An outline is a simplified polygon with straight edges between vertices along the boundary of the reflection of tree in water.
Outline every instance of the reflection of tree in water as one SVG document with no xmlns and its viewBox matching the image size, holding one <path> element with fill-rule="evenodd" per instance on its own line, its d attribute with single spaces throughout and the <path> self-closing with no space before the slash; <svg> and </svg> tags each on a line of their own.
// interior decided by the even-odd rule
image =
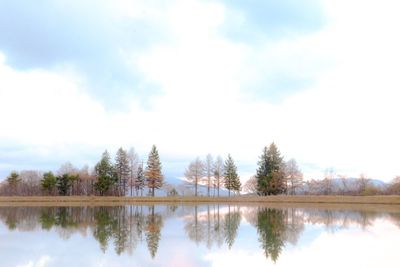
<svg viewBox="0 0 400 267">
<path fill-rule="evenodd" d="M 273 209 L 266 208 L 268 209 L 263 209 L 258 212 L 257 221 L 257 229 L 259 236 L 259 240 L 265 252 L 266 258 L 270 257 L 275 263 L 279 256 L 281 252 L 285 242 L 285 233 L 286 227 L 284 218 L 285 214 L 283 210 Z"/>
<path fill-rule="evenodd" d="M 225 236 L 225 240 L 230 250 L 237 236 L 237 232 L 240 224 L 241 218 L 240 212 L 237 211 L 235 206 L 233 211 L 231 213 L 231 208 L 229 205 L 229 210 L 227 215 L 225 216 L 224 229 Z"/>
<path fill-rule="evenodd" d="M 95 226 L 93 231 L 93 235 L 96 240 L 100 243 L 101 251 L 105 252 L 108 246 L 108 243 L 111 238 L 116 227 L 117 223 L 114 217 L 112 216 L 107 208 L 101 208 L 94 214 L 95 220 Z"/>
<path fill-rule="evenodd" d="M 222 213 L 219 205 L 208 205 L 206 211 L 199 211 L 200 207 L 195 205 L 193 215 L 186 217 L 185 230 L 190 240 L 196 242 L 196 244 L 205 243 L 209 250 L 215 243 L 219 248 L 224 242 L 231 248 L 236 238 L 241 219 L 239 208 L 236 206 L 233 207 L 229 206 L 227 207 L 228 211 L 226 213 Z"/>
<path fill-rule="evenodd" d="M 151 257 L 154 258 L 158 249 L 159 242 L 161 238 L 162 219 L 161 215 L 155 213 L 154 210 L 154 206 L 150 206 L 150 213 L 147 217 L 146 222 L 146 232 L 145 234 L 148 247 Z"/>
<path fill-rule="evenodd" d="M 261 245 L 265 252 L 266 256 L 276 261 L 284 247 L 288 243 L 295 244 L 304 228 L 304 223 L 325 225 L 328 231 L 334 231 L 353 225 L 357 225 L 363 229 L 373 224 L 376 219 L 384 217 L 392 221 L 400 227 L 400 216 L 398 211 L 386 212 L 357 210 L 357 211 L 333 209 L 281 208 L 276 209 L 270 208 L 260 208 L 230 206 L 214 204 L 201 206 L 149 206 L 93 207 L 0 207 L 0 219 L 10 230 L 29 231 L 42 229 L 48 231 L 53 230 L 65 239 L 78 232 L 83 235 L 91 233 L 99 243 L 102 251 L 106 251 L 111 242 L 117 254 L 126 253 L 132 254 L 138 244 L 145 241 L 149 250 L 151 257 L 155 257 L 158 250 L 164 220 L 169 217 L 178 215 L 185 218 L 185 230 L 189 239 L 199 244 L 205 244 L 210 250 L 214 245 L 220 247 L 225 243 L 230 249 L 234 243 L 238 233 L 241 219 L 241 215 L 257 229 Z"/>
</svg>

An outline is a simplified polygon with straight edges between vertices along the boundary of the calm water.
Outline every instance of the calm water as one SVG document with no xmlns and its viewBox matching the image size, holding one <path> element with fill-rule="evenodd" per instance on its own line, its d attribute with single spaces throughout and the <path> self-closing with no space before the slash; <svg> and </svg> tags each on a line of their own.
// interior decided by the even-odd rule
<svg viewBox="0 0 400 267">
<path fill-rule="evenodd" d="M 152 206 L 92 207 L 0 207 L 0 266 L 25 266 L 29 267 L 60 266 L 186 266 L 326 266 L 400 266 L 399 254 L 400 236 L 400 213 L 395 211 L 374 211 L 298 208 L 275 208 L 269 207 L 221 205 L 177 206 L 156 205 Z"/>
</svg>

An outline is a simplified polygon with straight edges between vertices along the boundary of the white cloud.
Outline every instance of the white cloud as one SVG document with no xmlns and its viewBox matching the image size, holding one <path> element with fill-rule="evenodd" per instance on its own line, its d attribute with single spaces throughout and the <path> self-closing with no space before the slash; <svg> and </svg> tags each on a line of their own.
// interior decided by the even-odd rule
<svg viewBox="0 0 400 267">
<path fill-rule="evenodd" d="M 16 267 L 46 267 L 51 262 L 51 258 L 48 256 L 43 256 L 39 258 L 41 259 L 36 260 L 32 260 L 25 264 L 19 265 Z"/>
<path fill-rule="evenodd" d="M 37 70 L 17 71 L 8 66 L 4 57 L 0 55 L 0 111 L 3 129 L 0 133 L 0 138 L 5 142 L 41 148 L 44 155 L 55 150 L 85 145 L 101 149 L 133 145 L 144 155 L 154 142 L 162 154 L 172 158 L 187 159 L 210 152 L 225 155 L 230 152 L 239 165 L 255 166 L 263 146 L 275 140 L 286 158 L 295 157 L 305 168 L 307 178 L 321 176 L 325 168 L 333 166 L 340 172 L 353 176 L 363 172 L 374 177 L 389 180 L 400 171 L 395 159 L 400 147 L 398 140 L 400 128 L 396 123 L 400 109 L 397 105 L 399 81 L 396 71 L 400 62 L 399 39 L 396 27 L 400 22 L 396 13 L 398 2 L 387 0 L 383 2 L 347 1 L 323 1 L 329 22 L 321 31 L 279 40 L 237 43 L 220 34 L 222 25 L 230 19 L 223 4 L 190 0 L 180 1 L 161 8 L 153 8 L 139 1 L 130 9 L 129 2 L 119 1 L 116 13 L 124 11 L 124 16 L 157 18 L 163 24 L 169 38 L 165 42 L 152 45 L 140 55 L 126 53 L 130 65 L 139 71 L 146 81 L 159 85 L 162 93 L 151 100 L 149 109 L 143 109 L 137 99 L 129 99 L 130 107 L 127 112 L 111 113 L 86 93 L 85 79 L 74 72 L 72 67 L 61 67 L 56 71 Z M 247 91 L 251 86 L 268 87 L 263 78 L 277 70 L 294 77 L 313 81 L 305 90 L 297 92 L 276 103 L 255 94 L 256 99 Z M 249 170 L 243 170 L 242 176 L 249 176 Z M 305 166 L 316 166 L 311 169 Z"/>
</svg>

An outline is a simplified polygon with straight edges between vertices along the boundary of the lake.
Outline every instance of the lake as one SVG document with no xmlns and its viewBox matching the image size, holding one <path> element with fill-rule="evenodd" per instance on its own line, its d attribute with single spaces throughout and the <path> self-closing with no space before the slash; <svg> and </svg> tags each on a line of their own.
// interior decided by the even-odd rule
<svg viewBox="0 0 400 267">
<path fill-rule="evenodd" d="M 318 207 L 270 206 L 214 204 L 210 205 L 167 205 L 135 206 L 81 207 L 0 207 L 0 266 L 37 267 L 60 266 L 186 266 L 328 266 L 399 266 L 400 224 L 400 210 L 395 206 L 372 208 L 366 205 L 353 208 L 344 206 Z"/>
</svg>

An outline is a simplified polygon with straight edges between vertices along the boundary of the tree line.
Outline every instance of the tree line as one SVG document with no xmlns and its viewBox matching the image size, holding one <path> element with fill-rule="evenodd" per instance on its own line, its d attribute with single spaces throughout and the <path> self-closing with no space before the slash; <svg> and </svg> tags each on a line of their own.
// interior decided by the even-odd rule
<svg viewBox="0 0 400 267">
<path fill-rule="evenodd" d="M 113 162 L 110 155 L 106 149 L 99 160 L 91 173 L 87 165 L 80 169 L 75 167 L 70 163 L 63 164 L 55 175 L 52 171 L 44 172 L 43 174 L 38 171 L 24 171 L 20 172 L 12 171 L 0 188 L 0 195 L 35 195 L 58 196 L 83 195 L 114 196 L 137 196 L 142 195 L 145 188 L 149 189 L 148 195 L 154 196 L 155 190 L 161 188 L 163 184 L 164 177 L 162 173 L 162 167 L 158 151 L 154 144 L 147 158 L 146 168 L 143 167 L 143 162 L 139 162 L 139 158 L 134 149 L 126 150 L 120 147 L 115 156 L 115 161 Z"/>
<path fill-rule="evenodd" d="M 133 148 L 128 151 L 122 148 L 118 149 L 113 162 L 107 149 L 102 155 L 99 161 L 90 172 L 88 166 L 79 169 L 68 163 L 64 164 L 56 173 L 51 172 L 25 171 L 19 172 L 13 171 L 0 186 L 0 195 L 44 195 L 51 196 L 86 195 L 109 196 L 155 196 L 155 190 L 163 189 L 166 195 L 174 196 L 179 195 L 205 195 L 209 197 L 220 197 L 222 189 L 227 190 L 228 196 L 237 195 L 241 192 L 262 196 L 285 194 L 340 195 L 366 195 L 389 194 L 400 194 L 400 176 L 395 178 L 388 187 L 378 187 L 368 178 L 364 175 L 355 180 L 342 175 L 336 175 L 333 169 L 327 169 L 324 179 L 304 181 L 302 173 L 295 159 L 285 160 L 274 142 L 268 146 L 264 147 L 260 156 L 255 174 L 242 185 L 233 157 L 229 154 L 225 160 L 220 155 L 215 158 L 209 153 L 203 161 L 199 156 L 189 163 L 184 172 L 185 182 L 180 185 L 171 185 L 165 182 L 162 170 L 162 165 L 157 148 L 153 146 L 148 156 L 145 166 Z M 201 188 L 205 189 L 206 193 L 202 192 Z"/>
</svg>

